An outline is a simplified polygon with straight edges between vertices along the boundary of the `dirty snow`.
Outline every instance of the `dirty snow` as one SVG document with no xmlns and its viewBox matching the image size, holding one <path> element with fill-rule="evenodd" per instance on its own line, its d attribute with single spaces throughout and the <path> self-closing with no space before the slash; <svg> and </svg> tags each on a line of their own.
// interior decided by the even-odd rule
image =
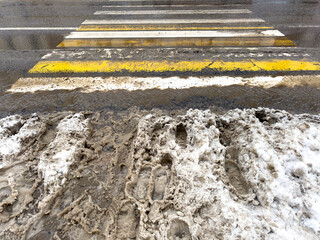
<svg viewBox="0 0 320 240">
<path fill-rule="evenodd" d="M 184 114 L 172 117 L 156 111 L 149 115 L 139 112 L 125 118 L 104 116 L 104 120 L 99 119 L 97 114 L 94 120 L 82 113 L 66 113 L 43 117 L 35 115 L 27 117 L 15 115 L 0 120 L 1 164 L 3 173 L 0 177 L 0 238 L 13 239 L 56 239 L 163 239 L 201 239 L 205 240 L 220 239 L 320 239 L 320 115 L 293 115 L 284 111 L 261 108 L 241 110 L 237 109 L 221 114 L 199 110 L 190 110 Z M 91 120 L 96 124 L 97 128 L 91 126 Z"/>
<path fill-rule="evenodd" d="M 140 221 L 140 237 L 147 238 L 153 236 L 157 239 L 176 239 L 175 236 L 181 235 L 185 239 L 320 239 L 320 192 L 319 188 L 320 138 L 320 117 L 294 116 L 282 111 L 273 111 L 266 109 L 254 109 L 252 110 L 233 110 L 222 116 L 215 115 L 209 111 L 190 110 L 185 116 L 180 116 L 176 120 L 169 117 L 156 118 L 150 114 L 140 122 L 136 144 L 135 162 L 132 169 L 134 176 L 132 181 L 137 187 L 127 189 L 128 196 L 134 198 L 138 209 L 148 210 L 146 199 L 152 199 L 148 217 Z M 160 203 L 152 197 L 152 191 L 162 191 L 163 200 L 172 206 L 159 207 Z M 173 165 L 171 169 L 160 165 L 163 157 L 169 155 Z M 151 176 L 143 190 L 140 185 Z M 154 221 L 158 221 L 158 228 L 152 227 Z M 146 152 L 152 159 L 146 161 Z M 167 186 L 156 186 L 164 182 Z M 164 176 L 158 179 L 154 176 Z"/>
<path fill-rule="evenodd" d="M 44 178 L 44 185 L 48 188 L 49 192 L 55 192 L 65 180 L 65 175 L 66 175 L 71 164 L 75 161 L 76 157 L 76 150 L 83 146 L 85 140 L 88 136 L 88 120 L 85 120 L 84 114 L 74 114 L 65 118 L 58 123 L 56 135 L 54 139 L 48 146 L 46 150 L 41 154 L 39 163 L 38 170 Z"/>
<path fill-rule="evenodd" d="M 44 131 L 44 126 L 42 122 L 36 114 L 34 114 L 29 118 L 25 118 L 21 116 L 16 115 L 10 116 L 0 120 L 0 169 L 6 166 L 11 162 L 19 159 L 15 158 L 19 153 L 27 148 L 30 142 L 31 142 Z"/>
</svg>

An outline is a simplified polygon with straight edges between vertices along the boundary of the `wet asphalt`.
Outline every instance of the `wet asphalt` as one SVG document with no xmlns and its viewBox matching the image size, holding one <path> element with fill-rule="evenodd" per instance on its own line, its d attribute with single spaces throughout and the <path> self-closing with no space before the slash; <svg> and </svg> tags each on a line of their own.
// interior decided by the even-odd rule
<svg viewBox="0 0 320 240">
<path fill-rule="evenodd" d="M 47 112 L 66 110 L 94 110 L 109 109 L 113 111 L 118 111 L 132 107 L 151 109 L 155 107 L 162 108 L 217 108 L 226 109 L 256 107 L 260 106 L 283 109 L 293 112 L 302 113 L 320 113 L 320 89 L 309 86 L 290 88 L 284 87 L 265 90 L 255 87 L 227 87 L 223 88 L 213 87 L 183 90 L 173 90 L 159 91 L 153 90 L 134 92 L 119 91 L 104 93 L 100 92 L 87 94 L 76 91 L 61 91 L 21 94 L 10 94 L 5 91 L 18 79 L 27 75 L 28 70 L 38 62 L 43 56 L 51 51 L 73 30 L 68 30 L 76 27 L 107 3 L 113 5 L 107 1 L 64 1 L 60 0 L 48 1 L 29 1 L 0 1 L 0 117 L 16 113 Z M 320 1 L 314 0 L 304 0 L 299 1 L 293 0 L 255 0 L 235 1 L 227 0 L 215 1 L 199 0 L 196 4 L 211 4 L 217 8 L 228 5 L 251 10 L 254 16 L 263 19 L 270 25 L 282 32 L 306 53 L 311 54 L 320 61 Z M 123 6 L 133 5 L 142 3 L 148 6 L 178 4 L 174 1 L 158 0 L 159 1 L 122 2 Z M 183 4 L 194 4 L 193 1 L 177 1 Z M 42 28 L 37 30 L 33 29 L 16 29 L 19 28 Z M 190 58 L 194 57 L 190 52 Z M 206 48 L 200 50 L 205 52 Z"/>
</svg>

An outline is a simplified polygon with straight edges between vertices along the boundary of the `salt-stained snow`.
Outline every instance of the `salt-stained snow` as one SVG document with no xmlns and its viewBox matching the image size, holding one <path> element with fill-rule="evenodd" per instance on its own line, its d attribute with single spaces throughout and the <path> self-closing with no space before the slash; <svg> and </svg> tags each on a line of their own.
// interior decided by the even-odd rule
<svg viewBox="0 0 320 240">
<path fill-rule="evenodd" d="M 283 111 L 260 108 L 242 110 L 236 109 L 219 115 L 210 111 L 189 110 L 186 114 L 174 117 L 149 114 L 139 120 L 137 131 L 132 126 L 132 133 L 125 133 L 125 139 L 133 139 L 124 141 L 108 152 L 101 152 L 105 144 L 113 141 L 108 128 L 98 134 L 101 129 L 93 129 L 84 113 L 65 113 L 48 118 L 35 115 L 27 117 L 15 115 L 0 120 L 0 168 L 3 173 L 0 178 L 0 200 L 1 236 L 6 236 L 8 232 L 16 233 L 10 239 L 21 239 L 16 236 L 38 236 L 46 231 L 43 224 L 47 219 L 54 224 L 63 228 L 56 233 L 62 236 L 64 232 L 82 229 L 87 239 L 94 236 L 91 230 L 97 231 L 107 239 L 155 239 L 159 240 L 188 239 L 214 240 L 219 239 L 291 239 L 320 239 L 320 115 L 294 115 Z M 98 145 L 90 161 L 80 161 L 80 150 L 87 151 L 85 141 L 91 142 L 90 136 L 102 137 L 93 143 Z M 77 190 L 71 186 L 78 182 L 79 173 L 86 182 L 92 175 L 96 183 L 90 187 L 90 191 Z M 90 171 L 73 170 L 73 165 Z M 116 132 L 114 139 L 121 139 L 121 132 Z M 92 163 L 100 153 L 102 158 Z M 110 163 L 111 168 L 101 167 Z"/>
<path fill-rule="evenodd" d="M 208 111 L 191 110 L 185 115 L 178 118 L 147 116 L 140 122 L 136 142 L 135 163 L 131 171 L 139 177 L 139 169 L 147 169 L 154 163 L 161 162 L 162 157 L 169 154 L 172 160 L 171 181 L 164 167 L 162 176 L 167 176 L 167 184 L 164 191 L 164 200 L 170 203 L 170 207 L 159 208 L 157 201 L 152 201 L 148 220 L 141 221 L 139 230 L 142 236 L 147 238 L 153 236 L 159 239 L 174 239 L 174 234 L 184 233 L 186 239 L 227 239 L 320 239 L 320 176 L 319 172 L 320 156 L 320 116 L 293 116 L 286 112 L 263 109 L 253 109 L 249 110 L 233 110 L 222 116 L 216 115 Z M 147 204 L 138 198 L 136 193 L 128 188 L 127 195 L 135 198 L 138 209 L 146 208 Z M 152 223 L 160 218 L 158 231 L 152 228 Z M 157 175 L 159 164 L 151 170 L 151 176 Z M 151 160 L 143 161 L 146 152 L 152 155 Z M 150 180 L 149 186 L 157 186 L 157 180 Z M 153 191 L 158 191 L 159 187 L 155 187 Z M 139 179 L 134 181 L 139 185 Z"/>
<path fill-rule="evenodd" d="M 60 121 L 56 129 L 57 131 L 54 139 L 48 145 L 41 154 L 38 165 L 38 172 L 43 178 L 43 182 L 48 194 L 44 202 L 51 198 L 65 181 L 65 177 L 68 172 L 70 166 L 77 158 L 77 152 L 79 148 L 83 147 L 84 142 L 88 135 L 89 128 L 88 130 L 89 119 L 88 121 L 81 112 L 76 114 L 71 114 Z M 24 158 L 19 155 L 30 154 L 30 145 L 34 144 L 47 131 L 46 123 L 35 114 L 34 113 L 31 117 L 26 117 L 15 115 L 4 118 L 0 120 L 0 169 L 10 166 L 11 163 L 17 162 Z"/>
<path fill-rule="evenodd" d="M 84 115 L 80 113 L 76 114 L 72 114 L 61 120 L 57 127 L 57 131 L 56 135 L 54 139 L 48 146 L 46 150 L 41 154 L 40 159 L 38 166 L 38 171 L 43 177 L 44 184 L 47 189 L 49 193 L 54 193 L 59 189 L 61 184 L 63 184 L 65 180 L 65 176 L 68 172 L 70 166 L 77 158 L 77 150 L 83 146 L 85 140 L 88 136 L 88 127 L 89 121 L 85 119 Z"/>
<path fill-rule="evenodd" d="M 0 169 L 8 165 L 13 160 L 18 160 L 14 159 L 17 155 L 28 147 L 28 143 L 32 141 L 44 131 L 44 124 L 36 114 L 33 114 L 31 117 L 27 118 L 17 115 L 10 116 L 2 119 L 0 119 Z"/>
</svg>

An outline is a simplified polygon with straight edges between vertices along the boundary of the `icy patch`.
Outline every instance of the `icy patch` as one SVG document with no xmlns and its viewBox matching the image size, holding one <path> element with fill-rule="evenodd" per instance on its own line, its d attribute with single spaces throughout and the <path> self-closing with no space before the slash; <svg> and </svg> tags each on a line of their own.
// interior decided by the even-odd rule
<svg viewBox="0 0 320 240">
<path fill-rule="evenodd" d="M 37 136 L 38 136 L 45 131 L 44 123 L 42 122 L 36 114 L 35 114 L 28 118 L 17 115 L 10 116 L 0 120 L 0 169 L 6 166 L 20 153 L 28 147 L 31 142 L 35 140 Z"/>
<path fill-rule="evenodd" d="M 65 176 L 68 172 L 70 166 L 77 158 L 77 150 L 82 147 L 83 147 L 85 139 L 88 137 L 89 131 L 88 126 L 89 120 L 85 119 L 84 115 L 80 113 L 70 115 L 62 120 L 57 127 L 57 132 L 54 140 L 48 145 L 46 150 L 41 154 L 39 163 L 38 168 L 39 173 L 42 175 L 44 184 L 47 191 L 48 191 L 49 195 L 55 193 L 65 181 Z"/>
<path fill-rule="evenodd" d="M 144 239 L 152 238 L 161 239 L 295 239 L 320 239 L 320 116 L 298 115 L 291 115 L 284 111 L 262 109 L 234 110 L 222 116 L 215 115 L 209 111 L 191 110 L 185 115 L 174 119 L 170 117 L 156 117 L 150 114 L 140 121 L 134 148 L 133 164 L 130 170 L 129 181 L 126 186 L 126 196 L 130 199 L 132 207 L 140 210 L 139 216 L 132 220 L 138 229 L 130 228 L 129 235 Z M 121 239 L 122 232 L 114 231 L 110 237 Z M 125 223 L 119 222 L 117 230 L 123 228 Z M 110 225 L 108 231 L 115 227 Z"/>
</svg>

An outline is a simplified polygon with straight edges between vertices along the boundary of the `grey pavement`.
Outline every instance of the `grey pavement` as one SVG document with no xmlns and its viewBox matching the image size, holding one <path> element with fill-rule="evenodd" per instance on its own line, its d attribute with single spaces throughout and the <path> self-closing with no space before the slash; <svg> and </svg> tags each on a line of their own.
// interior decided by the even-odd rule
<svg viewBox="0 0 320 240">
<path fill-rule="evenodd" d="M 150 109 L 154 107 L 167 108 L 180 108 L 197 107 L 201 108 L 216 107 L 226 109 L 237 107 L 241 108 L 261 106 L 284 109 L 289 111 L 302 113 L 307 112 L 317 113 L 320 109 L 320 90 L 315 86 L 283 87 L 268 89 L 256 87 L 239 86 L 196 88 L 181 90 L 170 90 L 162 91 L 152 90 L 136 92 L 119 91 L 111 92 L 82 93 L 78 91 L 58 91 L 37 93 L 15 94 L 6 93 L 7 89 L 19 79 L 28 75 L 28 70 L 33 66 L 45 55 L 52 52 L 65 37 L 98 10 L 102 10 L 102 6 L 108 4 L 112 10 L 113 1 L 29 1 L 0 1 L 0 115 L 3 116 L 18 112 L 23 113 L 65 110 L 91 110 L 106 109 L 119 110 L 128 108 L 133 106 Z M 320 44 L 320 1 L 309 0 L 301 1 L 265 1 L 261 0 L 231 1 L 215 1 L 199 0 L 196 4 L 211 4 L 213 9 L 229 5 L 238 8 L 245 8 L 253 11 L 253 16 L 264 19 L 268 25 L 278 29 L 297 45 L 298 50 L 289 50 L 292 55 L 295 51 L 300 57 L 304 54 L 310 55 L 314 60 L 319 60 Z M 247 49 L 223 50 L 209 48 L 187 49 L 164 49 L 160 48 L 150 50 L 140 49 L 138 54 L 133 58 L 154 58 L 165 59 L 171 51 L 178 58 L 189 58 L 196 59 L 199 55 L 213 57 L 217 53 L 227 58 L 227 54 L 246 54 Z M 157 1 L 121 1 L 121 6 L 124 10 L 129 6 L 143 4 L 148 8 L 161 5 L 169 5 L 182 3 L 192 5 L 195 1 L 173 1 L 159 0 Z M 121 58 L 121 54 L 128 56 L 135 49 L 125 49 L 119 53 L 114 49 L 114 58 Z M 281 50 L 276 51 L 265 48 L 261 50 L 254 50 L 265 55 L 281 54 Z M 96 50 L 88 49 L 87 59 L 93 56 L 100 57 Z M 71 52 L 76 50 L 68 49 L 65 53 Z M 153 97 L 149 102 L 144 99 Z M 58 54 L 54 57 L 59 58 Z"/>
</svg>

